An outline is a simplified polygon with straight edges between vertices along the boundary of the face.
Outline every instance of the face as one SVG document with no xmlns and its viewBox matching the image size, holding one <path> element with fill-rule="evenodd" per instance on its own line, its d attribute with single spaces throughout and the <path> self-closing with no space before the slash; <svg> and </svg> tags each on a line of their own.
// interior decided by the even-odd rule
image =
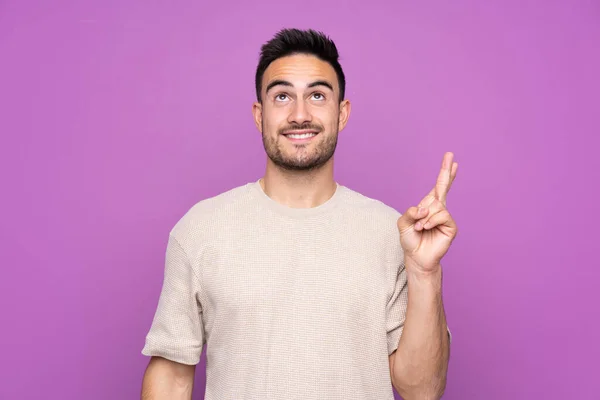
<svg viewBox="0 0 600 400">
<path fill-rule="evenodd" d="M 288 170 L 310 170 L 318 168 L 331 161 L 336 148 L 338 133 L 345 127 L 350 111 L 350 103 L 346 100 L 339 102 L 339 86 L 336 73 L 330 64 L 310 55 L 293 55 L 278 59 L 269 65 L 264 74 L 262 82 L 261 102 L 255 103 L 253 107 L 255 122 L 262 135 L 264 148 L 271 162 L 278 166 Z"/>
</svg>

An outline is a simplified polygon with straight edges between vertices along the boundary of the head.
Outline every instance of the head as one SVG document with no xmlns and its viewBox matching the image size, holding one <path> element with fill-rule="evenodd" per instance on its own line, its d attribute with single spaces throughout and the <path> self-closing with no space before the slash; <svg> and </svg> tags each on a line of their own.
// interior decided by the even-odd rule
<svg viewBox="0 0 600 400">
<path fill-rule="evenodd" d="M 270 161 L 279 167 L 296 171 L 317 169 L 331 162 L 337 143 L 338 134 L 346 125 L 350 111 L 350 102 L 344 99 L 345 89 L 345 77 L 338 60 L 339 56 L 335 44 L 322 33 L 311 30 L 284 29 L 276 34 L 274 38 L 262 46 L 255 79 L 257 100 L 252 107 L 256 126 L 262 134 L 263 143 Z"/>
</svg>

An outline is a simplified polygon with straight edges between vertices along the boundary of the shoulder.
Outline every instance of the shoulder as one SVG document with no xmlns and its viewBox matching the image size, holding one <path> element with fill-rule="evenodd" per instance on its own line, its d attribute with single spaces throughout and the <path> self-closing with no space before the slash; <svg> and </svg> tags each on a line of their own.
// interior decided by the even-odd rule
<svg viewBox="0 0 600 400">
<path fill-rule="evenodd" d="M 371 198 L 348 187 L 342 185 L 343 191 L 343 203 L 346 208 L 360 215 L 368 216 L 369 218 L 378 222 L 392 221 L 394 224 L 401 215 L 399 211 L 390 205 L 378 199 Z"/>
<path fill-rule="evenodd" d="M 400 244 L 400 237 L 397 223 L 398 219 L 402 214 L 397 209 L 381 200 L 371 198 L 347 187 L 343 187 L 343 207 L 344 211 L 355 224 L 353 228 L 357 230 L 362 230 L 364 234 L 372 240 L 374 245 L 381 244 L 386 250 L 387 257 L 395 265 L 399 265 L 403 253 Z"/>
<path fill-rule="evenodd" d="M 395 208 L 381 200 L 371 198 L 354 190 L 344 186 L 343 188 L 342 205 L 344 212 L 358 224 L 357 228 L 369 230 L 373 236 L 380 236 L 387 241 L 398 242 L 399 238 L 399 232 L 397 226 L 398 219 L 402 214 Z"/>
<path fill-rule="evenodd" d="M 247 207 L 252 197 L 250 189 L 250 184 L 245 184 L 231 189 L 214 196 L 201 200 L 196 203 L 179 219 L 170 232 L 170 235 L 176 239 L 183 247 L 198 239 L 209 237 L 211 236 L 212 231 L 228 224 L 230 220 L 234 220 L 237 214 L 238 208 Z"/>
</svg>

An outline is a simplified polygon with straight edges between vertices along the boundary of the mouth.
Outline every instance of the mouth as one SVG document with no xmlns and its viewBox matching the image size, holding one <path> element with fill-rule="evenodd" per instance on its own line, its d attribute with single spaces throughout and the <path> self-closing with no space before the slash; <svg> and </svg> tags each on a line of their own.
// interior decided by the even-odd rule
<svg viewBox="0 0 600 400">
<path fill-rule="evenodd" d="M 287 131 L 282 134 L 289 140 L 296 143 L 301 142 L 306 142 L 311 140 L 318 135 L 319 132 L 314 130 L 296 130 L 292 131 Z"/>
</svg>

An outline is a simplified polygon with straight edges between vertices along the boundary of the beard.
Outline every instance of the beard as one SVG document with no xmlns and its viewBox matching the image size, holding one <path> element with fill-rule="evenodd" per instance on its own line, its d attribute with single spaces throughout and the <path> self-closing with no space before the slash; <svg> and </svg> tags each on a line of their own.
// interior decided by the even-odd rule
<svg viewBox="0 0 600 400">
<path fill-rule="evenodd" d="M 320 135 L 324 135 L 322 126 L 311 124 L 307 124 L 295 126 L 290 126 L 280 129 L 276 138 L 266 135 L 263 122 L 262 129 L 262 135 L 263 145 L 269 159 L 276 165 L 286 170 L 293 171 L 305 171 L 318 169 L 330 160 L 333 156 L 337 147 L 338 131 L 326 137 L 316 144 L 309 143 L 305 144 L 292 144 L 296 149 L 294 154 L 285 154 L 284 150 L 285 144 L 280 142 L 285 139 L 281 133 L 290 130 L 313 129 L 318 131 Z M 310 146 L 314 147 L 312 152 L 308 152 Z"/>
</svg>

